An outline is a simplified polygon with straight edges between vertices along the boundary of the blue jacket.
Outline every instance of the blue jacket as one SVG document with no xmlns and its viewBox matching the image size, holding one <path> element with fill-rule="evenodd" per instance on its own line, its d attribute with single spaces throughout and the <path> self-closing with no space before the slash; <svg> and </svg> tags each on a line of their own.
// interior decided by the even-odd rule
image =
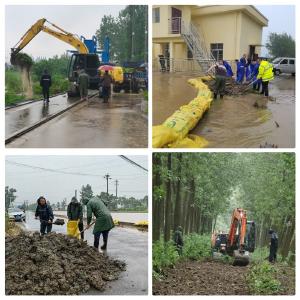
<svg viewBox="0 0 300 300">
<path fill-rule="evenodd" d="M 233 75 L 233 72 L 231 67 L 227 61 L 223 61 L 223 63 L 225 67 L 227 72 L 227 76 L 230 77 L 234 76 Z"/>
</svg>

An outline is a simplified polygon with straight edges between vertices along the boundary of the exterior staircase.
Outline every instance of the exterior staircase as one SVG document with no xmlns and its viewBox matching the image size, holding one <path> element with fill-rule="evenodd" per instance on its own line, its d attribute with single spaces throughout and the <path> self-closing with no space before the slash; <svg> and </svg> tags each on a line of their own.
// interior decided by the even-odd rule
<svg viewBox="0 0 300 300">
<path fill-rule="evenodd" d="M 215 58 L 207 48 L 205 44 L 204 38 L 195 25 L 191 22 L 187 24 L 182 20 L 181 21 L 181 35 L 184 40 L 186 43 L 189 49 L 192 53 L 194 58 L 197 62 L 201 68 L 202 71 L 205 72 L 209 69 L 210 66 L 216 62 Z"/>
</svg>

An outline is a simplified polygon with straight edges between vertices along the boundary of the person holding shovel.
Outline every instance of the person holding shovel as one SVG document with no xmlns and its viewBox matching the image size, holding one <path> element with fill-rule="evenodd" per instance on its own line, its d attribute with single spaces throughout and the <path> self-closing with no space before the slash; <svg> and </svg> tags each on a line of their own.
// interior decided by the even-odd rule
<svg viewBox="0 0 300 300">
<path fill-rule="evenodd" d="M 41 235 L 45 235 L 45 231 L 46 233 L 50 233 L 52 229 L 52 224 L 54 217 L 53 212 L 51 206 L 47 204 L 45 197 L 42 196 L 38 198 L 37 202 L 37 206 L 35 214 L 35 219 L 39 219 L 40 221 L 40 231 Z"/>
<path fill-rule="evenodd" d="M 100 249 L 106 251 L 107 247 L 109 231 L 114 227 L 114 223 L 110 212 L 102 200 L 98 197 L 94 197 L 90 200 L 84 199 L 84 204 L 87 205 L 87 229 L 91 227 L 92 218 L 93 214 L 96 218 L 95 224 L 93 232 L 94 236 L 94 246 L 97 250 L 99 247 L 99 243 L 101 235 L 103 236 L 103 244 Z"/>
<path fill-rule="evenodd" d="M 83 219 L 83 209 L 81 203 L 79 202 L 78 201 L 76 197 L 72 197 L 71 202 L 68 204 L 67 211 L 68 220 L 74 221 L 78 221 L 78 228 L 81 233 L 81 239 L 84 240 L 84 233 L 83 228 L 84 230 Z"/>
</svg>

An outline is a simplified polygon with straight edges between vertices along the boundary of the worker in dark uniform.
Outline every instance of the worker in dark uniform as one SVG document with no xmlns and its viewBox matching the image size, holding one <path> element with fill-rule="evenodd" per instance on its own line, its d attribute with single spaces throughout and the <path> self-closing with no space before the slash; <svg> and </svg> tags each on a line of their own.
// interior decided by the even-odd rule
<svg viewBox="0 0 300 300">
<path fill-rule="evenodd" d="M 277 233 L 273 230 L 271 229 L 269 230 L 270 240 L 270 247 L 269 262 L 274 263 L 275 263 L 277 258 L 278 242 L 278 237 Z"/>
<path fill-rule="evenodd" d="M 87 100 L 88 94 L 89 79 L 88 75 L 85 71 L 84 69 L 81 69 L 78 76 L 78 83 L 81 100 Z"/>
<path fill-rule="evenodd" d="M 108 70 L 105 70 L 105 72 L 101 79 L 102 90 L 103 100 L 104 98 L 104 103 L 107 103 L 111 93 L 111 89 L 112 79 L 111 75 L 108 72 Z"/>
<path fill-rule="evenodd" d="M 71 202 L 68 204 L 67 211 L 68 220 L 73 221 L 78 221 L 78 228 L 81 233 L 81 238 L 82 240 L 84 239 L 84 235 L 83 228 L 84 230 L 83 221 L 83 209 L 81 204 L 77 199 L 76 197 L 72 197 Z"/>
<path fill-rule="evenodd" d="M 183 230 L 181 226 L 178 226 L 177 230 L 174 233 L 174 243 L 176 247 L 176 249 L 177 251 L 180 256 L 182 255 L 183 245 L 184 247 L 183 236 Z"/>
<path fill-rule="evenodd" d="M 220 61 L 209 68 L 207 72 L 208 74 L 213 68 L 215 72 L 215 76 L 214 95 L 214 99 L 217 99 L 218 94 L 220 94 L 220 98 L 222 99 L 225 93 L 225 87 L 227 74 L 227 70 L 225 66 L 224 65 L 222 60 L 220 60 Z"/>
<path fill-rule="evenodd" d="M 52 229 L 52 224 L 54 217 L 51 206 L 47 204 L 45 197 L 42 196 L 38 198 L 37 202 L 37 206 L 35 214 L 35 218 L 40 220 L 40 232 L 42 236 L 43 234 L 44 236 L 45 232 L 50 233 Z"/>
<path fill-rule="evenodd" d="M 40 81 L 40 85 L 42 88 L 43 95 L 44 101 L 49 102 L 49 93 L 50 87 L 52 83 L 52 80 L 50 75 L 49 75 L 47 70 L 45 68 L 43 75 L 41 77 Z"/>
</svg>

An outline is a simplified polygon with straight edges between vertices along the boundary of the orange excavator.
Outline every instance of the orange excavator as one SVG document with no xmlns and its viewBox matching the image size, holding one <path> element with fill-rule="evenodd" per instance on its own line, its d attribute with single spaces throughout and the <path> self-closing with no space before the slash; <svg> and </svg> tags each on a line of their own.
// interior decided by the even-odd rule
<svg viewBox="0 0 300 300">
<path fill-rule="evenodd" d="M 250 259 L 249 254 L 250 252 L 254 252 L 255 246 L 255 222 L 247 220 L 247 214 L 245 210 L 241 208 L 237 208 L 233 210 L 230 228 L 229 233 L 212 233 L 212 246 L 213 256 L 217 256 L 221 254 L 232 256 L 234 258 L 233 265 L 244 266 L 248 265 Z"/>
</svg>

